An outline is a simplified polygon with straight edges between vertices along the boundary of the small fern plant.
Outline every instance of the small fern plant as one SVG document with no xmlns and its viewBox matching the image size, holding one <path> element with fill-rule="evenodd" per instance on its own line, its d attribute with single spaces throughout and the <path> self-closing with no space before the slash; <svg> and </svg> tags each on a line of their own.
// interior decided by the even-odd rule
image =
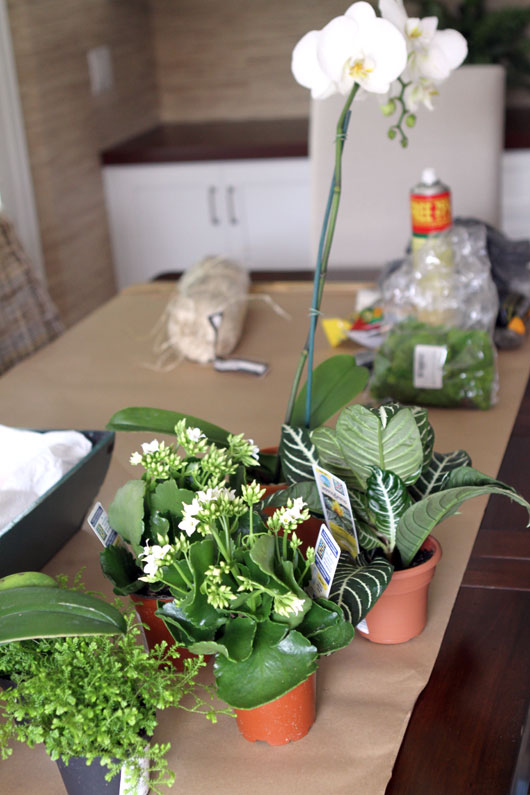
<svg viewBox="0 0 530 795">
<path fill-rule="evenodd" d="M 11 741 L 19 741 L 31 747 L 43 742 L 49 757 L 67 764 L 72 757 L 85 757 L 87 764 L 98 763 L 107 768 L 106 780 L 113 778 L 125 766 L 129 792 L 134 792 L 144 775 L 145 759 L 149 763 L 151 792 L 161 793 L 160 786 L 172 786 L 176 776 L 168 768 L 166 756 L 171 744 L 150 742 L 157 726 L 157 710 L 176 707 L 203 714 L 214 723 L 219 713 L 212 706 L 210 688 L 196 683 L 197 672 L 205 664 L 203 658 L 185 661 L 185 670 L 178 673 L 170 660 L 178 653 L 163 643 L 148 652 L 139 643 L 140 628 L 130 612 L 126 617 L 127 633 L 115 636 L 103 635 L 18 641 L 0 645 L 0 677 L 10 680 L 13 686 L 0 691 L 0 755 L 5 760 L 12 752 Z"/>
</svg>

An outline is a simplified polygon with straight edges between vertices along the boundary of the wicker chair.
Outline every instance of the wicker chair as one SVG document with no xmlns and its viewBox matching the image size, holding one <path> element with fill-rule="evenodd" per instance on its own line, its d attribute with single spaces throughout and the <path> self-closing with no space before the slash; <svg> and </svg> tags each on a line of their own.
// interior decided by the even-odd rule
<svg viewBox="0 0 530 795">
<path fill-rule="evenodd" d="M 0 213 L 0 374 L 4 372 L 18 362 L 57 337 L 64 329 L 63 325 L 44 285 L 24 251 L 17 237 L 12 224 L 5 216 Z"/>
</svg>

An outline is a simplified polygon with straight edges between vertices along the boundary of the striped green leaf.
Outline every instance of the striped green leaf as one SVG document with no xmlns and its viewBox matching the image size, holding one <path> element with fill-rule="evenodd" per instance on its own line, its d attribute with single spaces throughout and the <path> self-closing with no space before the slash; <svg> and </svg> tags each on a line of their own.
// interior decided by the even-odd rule
<svg viewBox="0 0 530 795">
<path fill-rule="evenodd" d="M 414 483 L 420 474 L 423 463 L 423 449 L 419 431 L 411 409 L 403 408 L 383 423 L 377 414 L 360 405 L 352 405 L 344 409 L 337 420 L 336 437 L 347 464 L 360 480 L 364 486 L 371 473 L 371 466 L 377 466 L 381 469 L 392 471 L 401 478 L 406 485 Z"/>
<path fill-rule="evenodd" d="M 283 425 L 279 450 L 283 473 L 288 482 L 292 484 L 297 482 L 310 480 L 314 479 L 313 466 L 319 464 L 317 450 L 310 437 L 310 433 L 306 428 Z"/>
<path fill-rule="evenodd" d="M 425 539 L 439 522 L 455 513 L 462 504 L 469 499 L 489 494 L 498 494 L 506 496 L 526 508 L 530 518 L 530 504 L 509 486 L 477 471 L 470 467 L 462 467 L 449 474 L 447 481 L 448 488 L 443 491 L 437 492 L 410 506 L 399 521 L 397 544 L 404 565 L 408 567 Z"/>
<path fill-rule="evenodd" d="M 415 419 L 420 435 L 423 451 L 423 462 L 422 471 L 425 471 L 428 467 L 433 454 L 434 440 L 435 436 L 433 428 L 429 422 L 427 409 L 416 406 L 411 406 L 410 409 Z"/>
<path fill-rule="evenodd" d="M 357 490 L 361 488 L 361 482 L 355 473 L 351 471 L 345 459 L 341 448 L 338 443 L 336 430 L 328 427 L 324 427 L 314 430 L 311 434 L 311 440 L 315 445 L 322 466 L 330 471 L 345 482 L 350 490 Z"/>
<path fill-rule="evenodd" d="M 322 514 L 322 508 L 318 488 L 314 479 L 311 481 L 296 483 L 276 491 L 270 494 L 258 505 L 258 509 L 273 507 L 278 507 L 286 505 L 289 499 L 295 499 L 301 497 L 304 501 L 311 513 Z"/>
<path fill-rule="evenodd" d="M 367 523 L 362 521 L 356 520 L 356 527 L 359 544 L 362 550 L 370 550 L 378 548 L 385 549 L 385 546 L 383 542 L 377 535 L 373 527 Z"/>
<path fill-rule="evenodd" d="M 368 507 L 366 495 L 364 492 L 350 490 L 348 493 L 352 509 L 356 522 L 362 521 L 368 524 L 373 524 L 374 519 Z"/>
<path fill-rule="evenodd" d="M 396 538 L 400 519 L 412 502 L 411 498 L 403 481 L 392 472 L 382 470 L 377 467 L 372 467 L 372 473 L 367 481 L 367 504 L 374 517 L 377 534 L 385 536 L 388 540 L 387 548 L 391 553 L 396 545 Z"/>
<path fill-rule="evenodd" d="M 355 626 L 365 617 L 367 613 L 374 605 L 389 583 L 393 572 L 393 565 L 384 558 L 379 557 L 370 562 L 360 557 L 355 561 L 346 553 L 342 553 L 334 577 L 329 598 L 341 607 L 347 620 Z"/>
<path fill-rule="evenodd" d="M 443 454 L 434 452 L 430 461 L 416 482 L 409 487 L 409 492 L 414 500 L 417 501 L 433 493 L 443 490 L 445 486 L 445 481 L 451 472 L 461 467 L 470 465 L 471 459 L 465 450 L 457 450 Z"/>
</svg>

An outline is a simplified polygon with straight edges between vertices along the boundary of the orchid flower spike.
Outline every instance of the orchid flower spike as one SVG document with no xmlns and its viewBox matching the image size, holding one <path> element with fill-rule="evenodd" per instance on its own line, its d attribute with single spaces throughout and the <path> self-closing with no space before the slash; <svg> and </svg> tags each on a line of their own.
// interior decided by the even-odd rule
<svg viewBox="0 0 530 795">
<path fill-rule="evenodd" d="M 313 99 L 323 99 L 335 93 L 348 95 L 356 82 L 368 92 L 380 94 L 388 92 L 392 82 L 398 78 L 405 68 L 407 60 L 406 44 L 403 35 L 391 22 L 377 17 L 373 9 L 368 3 L 362 0 L 351 5 L 343 16 L 335 17 L 321 30 L 310 31 L 295 46 L 292 56 L 292 71 L 295 78 L 300 84 L 310 89 Z"/>
</svg>

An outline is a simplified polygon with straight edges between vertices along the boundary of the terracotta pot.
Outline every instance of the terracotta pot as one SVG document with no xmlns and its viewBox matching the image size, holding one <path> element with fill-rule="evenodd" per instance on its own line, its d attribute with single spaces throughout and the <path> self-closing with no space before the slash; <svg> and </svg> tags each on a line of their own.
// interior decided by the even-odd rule
<svg viewBox="0 0 530 795">
<path fill-rule="evenodd" d="M 130 597 L 140 618 L 141 622 L 145 625 L 144 630 L 148 647 L 151 649 L 158 643 L 164 640 L 171 646 L 175 646 L 175 641 L 162 619 L 155 615 L 158 601 L 168 602 L 172 601 L 172 597 L 147 596 L 145 595 L 131 594 Z M 184 659 L 197 657 L 185 648 L 178 646 L 179 658 L 172 659 L 172 663 L 178 671 L 184 671 Z"/>
<path fill-rule="evenodd" d="M 433 554 L 429 560 L 424 563 L 409 569 L 394 572 L 390 582 L 383 594 L 356 629 L 362 636 L 376 643 L 393 644 L 405 642 L 419 635 L 425 627 L 427 618 L 428 589 L 435 572 L 435 567 L 441 558 L 442 550 L 439 543 L 433 536 L 429 536 L 422 545 L 422 549 L 433 550 Z"/>
<path fill-rule="evenodd" d="M 252 742 L 260 740 L 274 746 L 282 745 L 299 740 L 306 735 L 315 721 L 316 674 L 314 673 L 305 681 L 284 695 L 272 702 L 256 708 L 247 710 L 235 710 L 237 723 L 240 731 L 244 738 Z"/>
</svg>

